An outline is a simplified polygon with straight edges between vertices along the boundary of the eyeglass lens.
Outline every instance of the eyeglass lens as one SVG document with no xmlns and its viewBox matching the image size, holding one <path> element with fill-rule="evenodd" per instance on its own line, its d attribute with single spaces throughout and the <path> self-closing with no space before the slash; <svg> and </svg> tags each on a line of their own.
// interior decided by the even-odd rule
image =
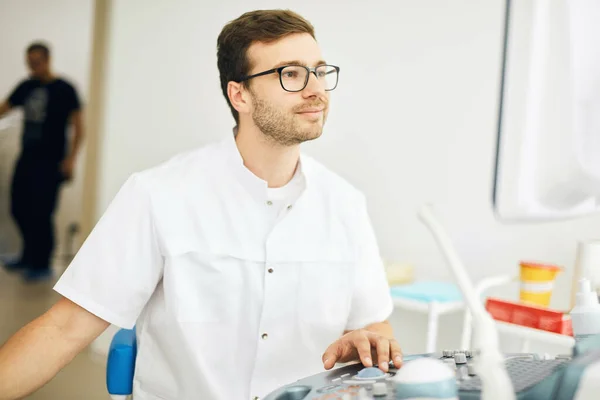
<svg viewBox="0 0 600 400">
<path fill-rule="evenodd" d="M 303 90 L 306 85 L 308 80 L 307 77 L 308 71 L 306 68 L 299 66 L 287 66 L 281 72 L 281 82 L 285 90 L 290 91 L 298 91 Z M 324 88 L 324 90 L 332 90 L 336 87 L 338 78 L 338 72 L 336 68 L 326 65 L 318 66 L 315 71 L 317 78 Z"/>
</svg>

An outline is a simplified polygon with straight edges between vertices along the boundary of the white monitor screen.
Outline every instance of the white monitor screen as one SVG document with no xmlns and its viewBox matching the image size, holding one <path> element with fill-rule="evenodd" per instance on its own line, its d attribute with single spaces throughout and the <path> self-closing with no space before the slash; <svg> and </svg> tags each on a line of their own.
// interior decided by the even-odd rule
<svg viewBox="0 0 600 400">
<path fill-rule="evenodd" d="M 511 221 L 554 220 L 584 215 L 600 210 L 600 22 L 600 0 L 543 0 L 513 1 L 507 0 L 506 9 L 498 126 L 498 141 L 493 198 L 495 213 L 500 220 Z"/>
</svg>

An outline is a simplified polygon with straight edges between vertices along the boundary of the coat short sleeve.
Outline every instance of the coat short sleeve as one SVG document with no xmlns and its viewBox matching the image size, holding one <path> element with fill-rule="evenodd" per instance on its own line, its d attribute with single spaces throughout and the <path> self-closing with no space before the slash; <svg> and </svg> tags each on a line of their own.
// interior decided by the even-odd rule
<svg viewBox="0 0 600 400">
<path fill-rule="evenodd" d="M 162 277 L 164 263 L 154 222 L 151 199 L 140 176 L 134 175 L 127 180 L 53 289 L 92 313 L 112 324 L 124 328 L 132 328 Z"/>
</svg>

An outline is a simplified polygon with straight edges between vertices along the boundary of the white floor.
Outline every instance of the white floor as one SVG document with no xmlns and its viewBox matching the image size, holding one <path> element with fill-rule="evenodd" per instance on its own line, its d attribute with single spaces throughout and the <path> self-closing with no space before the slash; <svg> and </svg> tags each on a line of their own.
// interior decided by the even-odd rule
<svg viewBox="0 0 600 400">
<path fill-rule="evenodd" d="M 58 299 L 58 295 L 52 290 L 53 282 L 30 284 L 23 284 L 18 274 L 8 274 L 4 269 L 0 267 L 0 343 L 4 343 L 8 338 L 23 326 L 44 312 Z M 88 349 L 75 358 L 73 362 L 63 369 L 52 381 L 35 393 L 27 398 L 34 400 L 109 400 L 105 384 L 105 359 L 93 355 Z"/>
</svg>

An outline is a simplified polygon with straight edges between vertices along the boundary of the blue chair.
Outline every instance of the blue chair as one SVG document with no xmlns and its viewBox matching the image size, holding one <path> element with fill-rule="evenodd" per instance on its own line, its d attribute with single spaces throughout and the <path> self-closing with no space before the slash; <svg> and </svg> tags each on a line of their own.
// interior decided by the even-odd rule
<svg viewBox="0 0 600 400">
<path fill-rule="evenodd" d="M 113 400 L 123 400 L 128 398 L 132 393 L 133 379 L 134 375 L 137 351 L 137 345 L 135 327 L 132 329 L 122 329 L 117 332 L 112 339 L 109 351 L 107 364 L 106 377 L 107 390 Z"/>
</svg>

